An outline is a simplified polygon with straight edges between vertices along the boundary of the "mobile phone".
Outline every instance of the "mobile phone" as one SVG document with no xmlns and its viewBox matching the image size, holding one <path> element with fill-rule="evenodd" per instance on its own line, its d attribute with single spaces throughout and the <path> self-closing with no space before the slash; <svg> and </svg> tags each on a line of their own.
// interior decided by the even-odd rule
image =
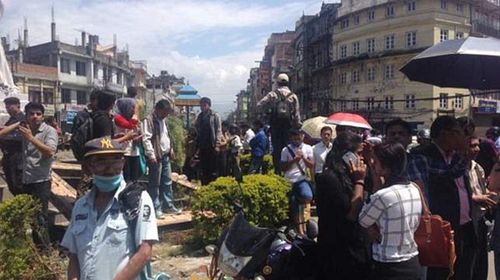
<svg viewBox="0 0 500 280">
<path fill-rule="evenodd" d="M 356 165 L 358 162 L 359 158 L 352 152 L 350 151 L 346 153 L 342 156 L 342 158 L 347 165 L 350 166 L 351 164 L 351 162 Z"/>
</svg>

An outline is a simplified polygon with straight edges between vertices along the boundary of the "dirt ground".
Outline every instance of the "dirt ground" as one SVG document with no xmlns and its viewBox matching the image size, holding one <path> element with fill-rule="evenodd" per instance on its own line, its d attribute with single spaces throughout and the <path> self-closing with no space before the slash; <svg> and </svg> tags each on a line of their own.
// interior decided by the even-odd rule
<svg viewBox="0 0 500 280">
<path fill-rule="evenodd" d="M 172 232 L 163 234 L 160 238 L 161 242 L 153 247 L 153 260 L 152 264 L 153 268 L 153 272 L 164 272 L 170 275 L 174 279 L 189 279 L 192 274 L 198 271 L 201 266 L 210 264 L 211 258 L 205 251 L 203 247 L 192 245 L 190 241 L 191 231 L 187 230 L 188 231 Z"/>
</svg>

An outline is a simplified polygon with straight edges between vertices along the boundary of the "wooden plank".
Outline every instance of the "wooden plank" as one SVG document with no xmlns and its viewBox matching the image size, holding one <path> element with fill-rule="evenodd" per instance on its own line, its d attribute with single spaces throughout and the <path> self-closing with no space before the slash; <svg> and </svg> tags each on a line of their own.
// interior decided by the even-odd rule
<svg viewBox="0 0 500 280">
<path fill-rule="evenodd" d="M 181 186 L 195 191 L 196 190 L 200 187 L 199 186 L 187 180 L 181 178 L 183 177 L 177 173 L 173 172 L 171 176 L 172 181 Z"/>
<path fill-rule="evenodd" d="M 61 214 L 63 214 L 66 219 L 70 220 L 71 216 L 72 209 L 75 202 L 77 193 L 75 189 L 70 186 L 67 182 L 54 172 L 52 172 L 52 181 L 50 202 L 59 210 Z"/>
<path fill-rule="evenodd" d="M 81 165 L 77 163 L 67 163 L 56 161 L 55 161 L 52 166 L 53 171 L 54 170 L 59 169 L 64 170 L 81 171 Z"/>
</svg>

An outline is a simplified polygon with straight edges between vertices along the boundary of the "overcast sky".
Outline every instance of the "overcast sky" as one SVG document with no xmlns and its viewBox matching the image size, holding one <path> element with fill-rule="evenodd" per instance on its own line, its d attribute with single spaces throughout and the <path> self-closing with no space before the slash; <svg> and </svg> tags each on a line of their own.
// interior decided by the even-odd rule
<svg viewBox="0 0 500 280">
<path fill-rule="evenodd" d="M 118 47 L 123 50 L 128 43 L 131 60 L 147 60 L 149 74 L 159 74 L 159 70 L 166 70 L 177 75 L 186 77 L 190 84 L 199 90 L 200 95 L 212 98 L 214 108 L 224 114 L 235 108 L 235 94 L 245 88 L 250 68 L 258 65 L 254 62 L 261 59 L 266 41 L 271 33 L 294 29 L 295 21 L 303 14 L 316 14 L 320 9 L 322 0 L 252 0 L 213 1 L 193 0 L 59 0 L 2 0 L 6 9 L 0 23 L 0 35 L 10 34 L 11 43 L 17 38 L 18 30 L 22 30 L 24 16 L 28 19 L 29 39 L 30 46 L 50 40 L 51 5 L 54 5 L 59 40 L 68 43 L 80 42 L 80 29 L 99 36 L 101 44 L 108 45 L 113 43 L 113 34 L 117 34 Z"/>
</svg>

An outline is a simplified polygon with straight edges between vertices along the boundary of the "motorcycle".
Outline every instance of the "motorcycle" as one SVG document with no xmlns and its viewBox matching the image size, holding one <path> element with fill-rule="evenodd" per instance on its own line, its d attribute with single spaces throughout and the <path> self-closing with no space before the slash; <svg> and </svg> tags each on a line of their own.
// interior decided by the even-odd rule
<svg viewBox="0 0 500 280">
<path fill-rule="evenodd" d="M 235 205 L 235 215 L 218 242 L 218 246 L 210 245 L 206 249 L 213 257 L 208 271 L 209 279 L 266 280 L 310 280 L 315 279 L 316 265 L 317 261 L 316 252 L 316 243 L 314 239 L 317 234 L 317 225 L 314 220 L 308 220 L 307 225 L 308 232 L 307 236 L 298 235 L 290 228 L 271 229 L 252 226 L 246 219 L 241 206 Z"/>
</svg>

